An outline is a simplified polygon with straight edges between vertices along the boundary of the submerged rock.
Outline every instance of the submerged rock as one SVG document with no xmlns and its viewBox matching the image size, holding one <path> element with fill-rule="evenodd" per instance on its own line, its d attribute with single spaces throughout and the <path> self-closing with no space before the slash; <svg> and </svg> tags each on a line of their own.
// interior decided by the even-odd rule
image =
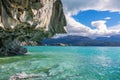
<svg viewBox="0 0 120 80">
<path fill-rule="evenodd" d="M 42 70 L 42 71 L 36 74 L 32 73 L 34 74 L 28 74 L 24 72 L 17 73 L 13 75 L 8 79 L 11 80 L 30 80 L 28 79 L 33 80 L 48 80 L 48 78 L 52 78 L 52 77 L 57 75 L 61 73 L 58 69 L 58 72 L 54 71 L 55 69 L 59 68 L 59 65 L 54 65 L 50 67 Z"/>
<path fill-rule="evenodd" d="M 12 76 L 11 76 L 9 80 L 18 80 L 28 78 L 28 75 L 24 72 L 20 72 L 22 73 L 18 73 Z"/>
<path fill-rule="evenodd" d="M 24 72 L 20 72 L 22 73 L 17 73 L 9 78 L 9 80 L 27 80 L 32 79 L 32 80 L 36 79 L 40 79 L 41 80 L 41 78 L 46 77 L 47 77 L 47 75 L 43 73 L 41 74 L 28 74 Z"/>
<path fill-rule="evenodd" d="M 64 33 L 66 32 L 64 28 L 65 25 L 66 27 L 66 22 L 61 1 L 62 0 L 1 0 L 0 3 L 0 56 L 16 55 L 20 54 L 24 54 L 27 52 L 26 49 L 23 48 L 19 45 L 37 45 L 38 41 L 45 38 L 50 37 L 57 33 Z"/>
</svg>

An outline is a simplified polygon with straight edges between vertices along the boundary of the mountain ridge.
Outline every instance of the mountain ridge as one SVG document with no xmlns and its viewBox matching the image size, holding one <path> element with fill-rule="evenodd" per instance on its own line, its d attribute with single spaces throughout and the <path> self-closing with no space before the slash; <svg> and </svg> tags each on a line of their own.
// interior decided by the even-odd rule
<svg viewBox="0 0 120 80">
<path fill-rule="evenodd" d="M 68 35 L 70 36 L 66 36 L 59 38 L 44 39 L 41 43 L 44 45 L 47 44 L 45 45 L 49 45 L 62 44 L 60 43 L 65 44 L 72 46 L 120 46 L 120 35 L 114 35 L 110 37 L 98 37 L 94 39 L 87 37 L 82 36 L 78 36 Z"/>
</svg>

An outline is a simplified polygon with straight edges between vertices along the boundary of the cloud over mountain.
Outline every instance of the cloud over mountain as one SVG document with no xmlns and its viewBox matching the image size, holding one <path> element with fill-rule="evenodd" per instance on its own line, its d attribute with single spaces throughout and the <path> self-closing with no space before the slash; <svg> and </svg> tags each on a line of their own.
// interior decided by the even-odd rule
<svg viewBox="0 0 120 80">
<path fill-rule="evenodd" d="M 106 24 L 107 20 L 109 20 L 112 18 L 110 17 L 109 16 L 101 20 L 101 19 L 96 21 L 92 21 L 91 24 L 94 27 L 92 28 L 88 27 L 90 26 L 86 26 L 80 22 L 76 21 L 72 16 L 74 15 L 78 15 L 78 12 L 83 11 L 91 10 L 102 11 L 116 12 L 120 13 L 120 9 L 119 0 L 89 0 L 91 1 L 83 0 L 69 0 L 71 1 L 66 0 L 62 0 L 64 7 L 64 11 L 66 16 L 67 22 L 68 24 L 66 28 L 67 28 L 67 33 L 68 31 L 67 35 L 71 34 L 74 35 L 79 35 L 93 37 L 104 36 L 108 36 L 116 34 L 120 34 L 120 23 L 116 24 L 118 25 L 113 26 L 112 25 L 109 29 Z"/>
</svg>

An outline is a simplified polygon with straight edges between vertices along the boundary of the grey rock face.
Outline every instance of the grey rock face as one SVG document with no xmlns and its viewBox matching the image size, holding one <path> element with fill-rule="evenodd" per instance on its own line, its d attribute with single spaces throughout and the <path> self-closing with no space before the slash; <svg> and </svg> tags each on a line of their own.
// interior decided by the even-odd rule
<svg viewBox="0 0 120 80">
<path fill-rule="evenodd" d="M 66 27 L 66 22 L 65 17 L 63 11 L 62 4 L 60 0 L 1 0 L 0 3 L 0 55 L 9 55 L 14 54 L 18 51 L 19 54 L 26 53 L 26 50 L 20 46 L 22 42 L 22 45 L 27 45 L 30 42 L 31 43 L 37 44 L 36 42 L 46 37 L 50 37 L 57 33 L 64 33 L 66 32 L 64 28 L 65 25 Z M 24 44 L 23 43 L 24 41 Z"/>
</svg>

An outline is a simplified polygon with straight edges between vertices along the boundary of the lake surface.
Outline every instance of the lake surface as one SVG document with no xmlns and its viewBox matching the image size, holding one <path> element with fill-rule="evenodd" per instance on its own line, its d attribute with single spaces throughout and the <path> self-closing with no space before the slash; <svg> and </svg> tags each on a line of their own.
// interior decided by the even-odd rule
<svg viewBox="0 0 120 80">
<path fill-rule="evenodd" d="M 0 58 L 0 80 L 8 80 L 9 77 L 17 73 L 24 72 L 28 74 L 28 75 L 31 74 L 39 75 L 40 76 L 28 79 L 29 80 L 120 80 L 120 47 L 54 47 L 56 46 L 52 47 L 38 46 L 33 47 L 27 47 L 29 51 L 29 55 L 25 56 L 20 56 L 10 57 Z"/>
</svg>

